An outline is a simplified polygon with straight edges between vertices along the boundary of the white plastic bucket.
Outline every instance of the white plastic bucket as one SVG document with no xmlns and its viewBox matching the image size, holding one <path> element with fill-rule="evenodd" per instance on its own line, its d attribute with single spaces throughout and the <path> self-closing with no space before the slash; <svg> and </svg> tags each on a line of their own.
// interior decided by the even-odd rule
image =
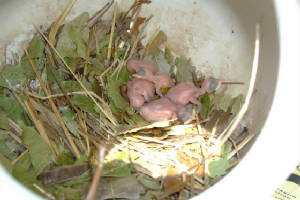
<svg viewBox="0 0 300 200">
<path fill-rule="evenodd" d="M 299 160 L 300 132 L 300 55 L 300 22 L 299 1 L 293 0 L 287 1 L 273 0 L 172 0 L 153 0 L 152 4 L 145 6 L 141 14 L 147 16 L 155 14 L 146 30 L 147 36 L 146 41 L 159 26 L 168 36 L 167 46 L 178 55 L 183 55 L 190 58 L 199 71 L 227 80 L 248 82 L 250 74 L 254 43 L 255 23 L 261 24 L 261 49 L 259 69 L 255 92 L 245 122 L 251 132 L 259 135 L 243 161 L 221 181 L 200 195 L 199 199 L 270 199 L 272 194 L 294 168 Z M 6 54 L 6 60 L 1 56 L 0 60 L 2 63 L 10 61 L 11 52 L 20 53 L 27 40 L 31 37 L 34 30 L 33 24 L 49 26 L 59 16 L 68 1 L 50 0 L 33 0 L 29 1 L 15 0 L 0 0 L 0 55 Z M 7 199 L 40 199 L 19 184 L 0 167 L 0 187 L 1 197 Z M 91 14 L 100 9 L 107 1 L 97 0 L 82 0 L 76 2 L 67 20 L 71 19 L 83 11 L 87 11 Z M 233 95 L 247 90 L 247 83 L 243 86 L 236 86 L 229 91 Z M 127 8 L 132 1 L 124 0 L 118 2 L 121 9 Z"/>
</svg>

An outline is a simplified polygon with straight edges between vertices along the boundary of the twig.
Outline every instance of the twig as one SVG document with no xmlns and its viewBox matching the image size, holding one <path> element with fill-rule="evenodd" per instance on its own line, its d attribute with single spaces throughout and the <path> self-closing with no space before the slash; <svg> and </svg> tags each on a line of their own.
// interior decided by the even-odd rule
<svg viewBox="0 0 300 200">
<path fill-rule="evenodd" d="M 249 135 L 239 144 L 237 146 L 233 151 L 231 151 L 227 158 L 228 159 L 229 159 L 237 153 L 238 153 L 238 151 L 244 147 L 254 136 L 254 134 L 251 134 Z"/>
<path fill-rule="evenodd" d="M 254 90 L 254 86 L 256 78 L 256 76 L 258 68 L 259 59 L 260 41 L 260 27 L 258 23 L 256 26 L 256 35 L 254 52 L 254 56 L 253 60 L 251 76 L 249 86 L 248 92 L 245 99 L 245 103 L 243 105 L 241 109 L 236 116 L 229 125 L 223 132 L 220 136 L 219 135 L 218 141 L 220 145 L 224 144 L 233 132 L 240 122 L 247 110 Z"/>
<path fill-rule="evenodd" d="M 55 94 L 47 96 L 42 96 L 34 94 L 28 91 L 27 90 L 28 95 L 29 95 L 36 98 L 43 100 L 47 100 L 47 99 L 60 97 L 65 96 L 65 94 L 61 93 L 57 94 Z M 68 96 L 79 94 L 86 95 L 86 92 L 84 91 L 76 91 L 72 92 L 67 92 L 66 94 Z M 96 94 L 92 91 L 88 91 L 89 94 L 93 95 L 96 99 L 100 100 L 101 98 Z"/>
<path fill-rule="evenodd" d="M 70 105 L 72 109 L 76 111 L 76 112 L 80 112 L 77 108 L 72 102 L 69 96 L 67 95 L 65 90 L 62 85 L 53 68 L 55 64 L 58 68 L 59 67 L 57 62 L 58 61 L 53 59 L 55 59 L 52 50 L 51 52 L 49 48 L 46 48 L 46 49 L 48 53 L 48 57 L 50 61 L 51 65 L 52 66 L 49 66 L 50 71 L 53 76 L 54 77 L 57 84 L 59 88 L 60 89 Z"/>
<path fill-rule="evenodd" d="M 80 153 L 73 140 L 72 139 L 71 135 L 68 130 L 57 108 L 55 104 L 52 99 L 53 98 L 49 98 L 48 100 L 52 109 L 60 124 L 64 132 L 66 137 L 69 142 L 76 157 L 78 158 L 80 157 Z M 45 84 L 36 68 L 34 63 L 29 55 L 27 50 L 25 48 L 25 53 L 32 67 L 32 68 L 36 75 L 40 83 L 42 89 L 44 90 L 45 94 L 49 96 L 50 94 L 49 90 L 46 88 Z M 52 45 L 51 43 L 48 44 Z"/>
<path fill-rule="evenodd" d="M 114 5 L 114 10 L 112 22 L 111 27 L 110 38 L 108 48 L 107 56 L 107 60 L 110 60 L 111 54 L 112 44 L 113 38 L 115 27 L 117 13 L 118 9 L 118 6 L 117 1 Z"/>
<path fill-rule="evenodd" d="M 9 118 L 7 118 L 9 125 L 18 135 L 19 136 L 17 137 L 22 136 L 22 130 L 19 125 L 14 122 L 14 121 Z"/>
<path fill-rule="evenodd" d="M 87 195 L 86 200 L 94 200 L 95 198 L 96 193 L 98 185 L 101 175 L 103 167 L 105 155 L 106 153 L 106 147 L 104 146 L 100 146 L 99 149 L 99 162 L 97 170 L 94 176 L 93 175 L 93 179 Z"/>
<path fill-rule="evenodd" d="M 93 97 L 93 96 L 90 95 L 87 89 L 80 80 L 77 76 L 72 70 L 69 65 L 68 65 L 64 59 L 60 54 L 55 48 L 54 45 L 51 44 L 48 39 L 36 25 L 35 27 L 38 31 L 48 43 L 49 45 L 62 61 L 63 63 L 71 73 L 73 76 L 78 82 L 84 90 L 86 93 L 93 101 L 96 105 L 107 118 L 112 122 L 115 127 L 117 124 L 116 120 L 111 113 L 109 114 L 103 109 Z"/>
<path fill-rule="evenodd" d="M 222 84 L 226 84 L 224 85 L 229 84 L 244 84 L 244 82 L 231 82 L 227 81 L 229 82 L 225 81 L 220 83 Z"/>
<path fill-rule="evenodd" d="M 15 165 L 22 157 L 26 155 L 26 153 L 30 152 L 29 151 L 27 148 L 25 151 L 20 154 L 22 155 L 20 155 L 11 162 L 12 165 Z"/>
<path fill-rule="evenodd" d="M 239 158 L 233 162 L 231 163 L 230 164 L 227 168 L 228 171 L 230 169 L 239 163 L 242 159 L 244 157 L 240 157 L 242 158 Z"/>
<path fill-rule="evenodd" d="M 39 132 L 41 136 L 46 142 L 49 146 L 54 154 L 57 155 L 59 154 L 58 149 L 55 145 L 55 144 L 50 142 L 50 140 L 48 136 L 41 120 L 39 120 L 36 110 L 33 107 L 29 97 L 27 95 L 25 102 L 25 104 L 26 110 L 28 114 L 31 118 L 36 127 Z"/>
<path fill-rule="evenodd" d="M 83 130 L 86 142 L 86 147 L 87 145 L 86 152 L 87 150 L 86 155 L 88 155 L 90 154 L 90 146 L 88 134 L 86 123 L 83 119 L 83 118 L 85 118 L 80 116 L 82 115 L 78 116 L 78 121 L 80 126 Z"/>
<path fill-rule="evenodd" d="M 232 144 L 234 148 L 234 150 L 237 150 L 236 152 L 237 156 L 238 159 L 240 157 L 239 153 L 238 149 L 237 151 L 238 147 L 235 141 L 230 137 L 228 139 Z M 228 159 L 229 157 L 229 159 L 232 157 L 227 156 Z"/>
<path fill-rule="evenodd" d="M 47 198 L 51 200 L 55 200 L 56 198 L 52 195 L 48 193 L 43 189 L 41 187 L 34 183 L 33 186 L 41 193 L 47 197 Z"/>
<path fill-rule="evenodd" d="M 93 36 L 95 39 L 95 46 L 96 50 L 95 51 L 96 55 L 99 55 L 98 38 L 96 36 L 96 26 L 93 26 L 92 29 L 92 34 L 95 36 Z"/>
<path fill-rule="evenodd" d="M 73 6 L 76 0 L 71 0 L 63 12 L 59 17 L 55 23 L 53 25 L 50 30 L 49 37 L 49 42 L 54 45 L 55 43 L 55 37 L 58 30 L 60 26 L 64 20 L 65 18 L 71 10 L 71 9 Z"/>
<path fill-rule="evenodd" d="M 89 62 L 89 58 L 92 44 L 94 40 L 95 39 L 94 34 L 90 34 L 87 47 L 86 52 L 86 56 L 84 64 L 84 71 L 83 75 L 84 77 L 87 76 L 87 69 Z"/>
<path fill-rule="evenodd" d="M 105 14 L 114 2 L 114 0 L 112 0 L 112 1 L 105 4 L 103 8 L 95 13 L 94 16 L 92 16 L 89 20 L 87 24 L 87 28 L 88 26 L 89 28 L 96 24 L 99 19 Z"/>
</svg>

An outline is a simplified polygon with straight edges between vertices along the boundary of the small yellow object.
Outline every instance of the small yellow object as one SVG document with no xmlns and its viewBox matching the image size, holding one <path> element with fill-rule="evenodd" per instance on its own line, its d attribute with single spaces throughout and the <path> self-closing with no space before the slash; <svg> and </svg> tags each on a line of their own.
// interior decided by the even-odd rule
<svg viewBox="0 0 300 200">
<path fill-rule="evenodd" d="M 297 167 L 294 171 L 295 172 L 291 173 L 287 180 L 285 181 L 281 187 L 277 189 L 273 195 L 273 198 L 281 200 L 299 200 L 300 198 L 300 162 Z"/>
<path fill-rule="evenodd" d="M 170 88 L 171 87 L 165 87 L 161 89 L 162 96 L 163 95 L 165 95 L 168 91 Z"/>
</svg>

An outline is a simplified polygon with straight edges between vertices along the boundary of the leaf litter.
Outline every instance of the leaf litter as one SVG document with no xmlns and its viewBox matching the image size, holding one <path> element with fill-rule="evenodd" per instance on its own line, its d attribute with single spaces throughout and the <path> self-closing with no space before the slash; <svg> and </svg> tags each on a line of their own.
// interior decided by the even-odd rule
<svg viewBox="0 0 300 200">
<path fill-rule="evenodd" d="M 167 39 L 167 35 L 161 30 L 156 30 L 147 44 L 142 46 L 143 31 L 151 17 L 145 18 L 139 17 L 140 7 L 152 2 L 143 0 L 136 0 L 129 10 L 123 13 L 118 12 L 117 3 L 111 2 L 91 17 L 87 13 L 83 13 L 68 23 L 63 24 L 65 18 L 72 8 L 75 1 L 71 1 L 61 15 L 48 31 L 42 32 L 37 28 L 38 33 L 31 41 L 20 62 L 14 65 L 4 65 L 0 74 L 0 161 L 13 176 L 27 187 L 39 194 L 46 197 L 52 196 L 57 199 L 168 199 L 189 198 L 203 191 L 229 172 L 239 159 L 239 152 L 253 137 L 243 126 L 243 134 L 236 133 L 222 145 L 218 145 L 218 140 L 224 129 L 239 112 L 244 103 L 244 95 L 232 97 L 227 94 L 212 93 L 203 95 L 198 101 L 202 106 L 201 113 L 192 121 L 185 123 L 175 120 L 151 123 L 147 122 L 132 108 L 120 89 L 125 84 L 132 79 L 132 74 L 127 70 L 126 63 L 132 57 L 146 60 L 152 63 L 159 72 L 167 72 L 176 83 L 192 81 L 198 86 L 204 78 L 195 76 L 195 69 L 190 59 L 182 56 L 176 57 L 169 48 L 162 45 Z M 102 17 L 108 9 L 114 11 L 111 19 L 105 21 Z M 32 81 L 38 83 L 32 88 Z"/>
</svg>

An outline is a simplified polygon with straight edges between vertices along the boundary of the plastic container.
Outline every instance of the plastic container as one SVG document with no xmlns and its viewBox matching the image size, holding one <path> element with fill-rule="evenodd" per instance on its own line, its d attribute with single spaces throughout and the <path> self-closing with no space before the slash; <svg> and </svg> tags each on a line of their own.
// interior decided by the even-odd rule
<svg viewBox="0 0 300 200">
<path fill-rule="evenodd" d="M 300 42 L 299 37 L 300 33 L 299 24 L 300 18 L 299 1 L 261 0 L 167 0 L 163 1 L 153 0 L 149 6 L 145 6 L 141 13 L 146 16 L 155 14 L 146 30 L 147 34 L 146 41 L 159 26 L 168 36 L 167 46 L 178 55 L 183 55 L 190 58 L 199 71 L 227 80 L 248 82 L 250 74 L 254 43 L 255 29 L 255 23 L 261 23 L 261 50 L 256 89 L 249 111 L 244 122 L 251 132 L 258 136 L 244 160 L 221 181 L 200 195 L 199 199 L 266 199 L 271 198 L 272 194 L 294 168 L 299 160 L 300 132 L 300 67 Z M 0 59 L 1 63 L 10 62 L 13 52 L 18 53 L 22 52 L 23 47 L 32 36 L 34 29 L 33 24 L 49 26 L 59 16 L 68 1 L 38 0 L 25 1 L 19 0 L 0 0 L 0 54 L 6 55 L 6 61 L 2 55 Z M 0 167 L 0 186 L 1 196 L 11 199 L 40 199 L 18 183 Z M 100 9 L 107 1 L 97 0 L 82 0 L 76 2 L 67 20 L 71 19 L 83 11 L 87 11 L 91 14 Z M 247 84 L 233 87 L 229 92 L 234 95 L 247 90 Z M 118 2 L 121 9 L 129 6 L 132 1 L 124 0 Z"/>
</svg>

